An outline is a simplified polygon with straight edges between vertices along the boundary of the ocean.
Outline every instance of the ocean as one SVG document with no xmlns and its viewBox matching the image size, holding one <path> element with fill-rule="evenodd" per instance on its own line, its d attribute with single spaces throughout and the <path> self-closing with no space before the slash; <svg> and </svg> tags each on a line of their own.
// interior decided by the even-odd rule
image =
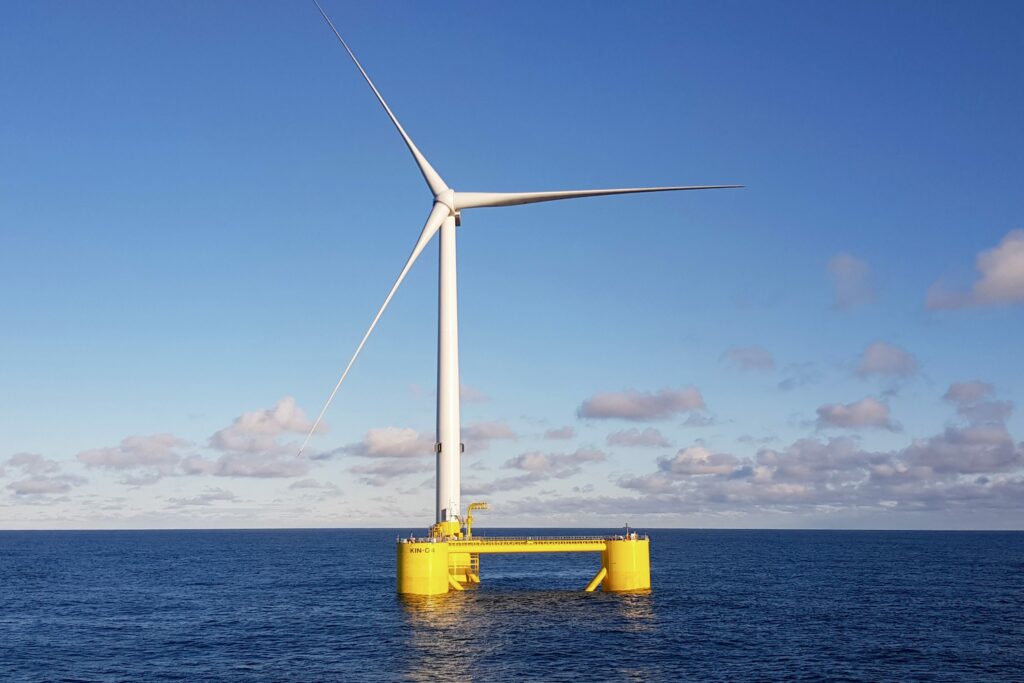
<svg viewBox="0 0 1024 683">
<path fill-rule="evenodd" d="M 641 596 L 581 592 L 600 565 L 596 554 L 482 557 L 482 588 L 431 599 L 403 599 L 395 594 L 394 539 L 412 528 L 385 530 L 297 530 L 0 532 L 0 680 L 9 681 L 819 681 L 1024 681 L 1024 532 L 650 530 L 653 592 Z M 480 530 L 488 535 L 600 534 L 617 530 Z"/>
</svg>

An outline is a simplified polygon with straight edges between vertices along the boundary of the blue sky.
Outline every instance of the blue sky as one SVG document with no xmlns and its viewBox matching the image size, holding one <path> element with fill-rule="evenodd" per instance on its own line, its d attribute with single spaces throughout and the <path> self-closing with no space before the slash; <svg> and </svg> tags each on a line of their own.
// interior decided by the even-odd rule
<svg viewBox="0 0 1024 683">
<path fill-rule="evenodd" d="M 466 487 L 492 501 L 491 524 L 801 527 L 1022 528 L 1024 501 L 1021 341 L 1024 324 L 1024 156 L 1021 36 L 1024 12 L 1018 3 L 517 3 L 510 5 L 327 2 L 326 7 L 423 153 L 455 190 L 535 190 L 636 185 L 744 183 L 746 190 L 609 198 L 466 212 L 458 239 Z M 431 198 L 401 141 L 312 6 L 305 3 L 39 3 L 0 6 L 0 359 L 0 528 L 428 525 L 433 513 L 431 452 L 436 342 L 436 243 L 418 261 L 331 409 L 311 461 L 291 455 L 401 266 L 428 212 Z"/>
</svg>

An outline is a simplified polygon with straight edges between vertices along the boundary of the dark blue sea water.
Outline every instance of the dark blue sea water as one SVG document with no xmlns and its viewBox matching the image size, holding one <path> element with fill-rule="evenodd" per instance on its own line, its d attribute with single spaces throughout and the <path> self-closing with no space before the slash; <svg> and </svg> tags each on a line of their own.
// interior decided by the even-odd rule
<svg viewBox="0 0 1024 683">
<path fill-rule="evenodd" d="M 500 681 L 683 680 L 748 681 L 1024 681 L 1024 533 L 653 530 L 652 534 L 653 593 L 646 595 L 584 594 L 581 590 L 599 566 L 597 555 L 484 556 L 481 588 L 434 599 L 404 600 L 394 594 L 394 530 L 0 532 L 0 681 L 291 681 L 360 680 Z"/>
</svg>

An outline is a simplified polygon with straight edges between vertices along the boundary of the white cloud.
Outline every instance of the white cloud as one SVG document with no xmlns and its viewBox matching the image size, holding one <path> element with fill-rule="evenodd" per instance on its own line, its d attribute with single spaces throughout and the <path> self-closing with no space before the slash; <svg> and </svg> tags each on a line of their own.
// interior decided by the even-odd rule
<svg viewBox="0 0 1024 683">
<path fill-rule="evenodd" d="M 743 525 L 764 526 L 766 517 L 778 521 L 804 514 L 818 519 L 859 517 L 873 520 L 872 525 L 884 524 L 883 515 L 893 519 L 889 524 L 900 526 L 921 523 L 922 518 L 917 516 L 896 522 L 893 515 L 922 512 L 953 513 L 948 519 L 968 519 L 967 515 L 988 513 L 1017 520 L 1024 500 L 1024 478 L 976 478 L 966 481 L 944 481 L 898 485 L 891 482 L 869 481 L 854 487 L 833 488 L 789 482 L 762 481 L 749 478 L 706 477 L 693 489 L 680 487 L 678 482 L 665 483 L 655 475 L 621 480 L 620 485 L 641 492 L 636 496 L 533 496 L 504 503 L 501 510 L 508 515 L 536 515 L 542 509 L 545 517 L 583 521 L 602 517 L 611 520 L 641 516 L 651 519 L 677 520 L 680 514 L 699 514 L 705 519 L 732 520 L 750 520 Z"/>
<path fill-rule="evenodd" d="M 126 473 L 119 482 L 129 486 L 137 487 L 154 484 L 162 479 L 163 475 L 156 471 L 148 471 L 150 472 L 130 473 Z"/>
<path fill-rule="evenodd" d="M 321 482 L 315 479 L 309 478 L 296 481 L 289 485 L 288 489 L 314 489 L 337 490 L 337 486 L 335 484 L 327 482 Z"/>
<path fill-rule="evenodd" d="M 373 486 L 385 486 L 394 479 L 407 475 L 434 470 L 434 435 L 408 428 L 386 427 L 369 430 L 361 441 L 347 446 L 342 449 L 347 454 L 382 460 L 376 463 L 353 466 L 350 471 L 358 476 L 360 482 Z M 516 435 L 507 424 L 500 422 L 483 422 L 467 425 L 462 429 L 467 451 L 478 452 L 487 448 L 491 441 L 501 439 L 517 439 Z"/>
<path fill-rule="evenodd" d="M 575 429 L 570 426 L 564 426 L 562 427 L 549 429 L 544 432 L 544 438 L 551 440 L 565 440 L 572 439 L 575 435 Z"/>
<path fill-rule="evenodd" d="M 505 463 L 505 467 L 509 467 L 519 469 L 526 471 L 534 471 L 539 472 L 548 471 L 553 465 L 550 456 L 537 451 L 519 454 Z"/>
<path fill-rule="evenodd" d="M 390 427 L 374 428 L 367 431 L 362 441 L 346 446 L 343 450 L 347 453 L 364 457 L 375 458 L 401 458 L 433 455 L 435 441 L 433 435 L 425 433 L 406 427 Z"/>
<path fill-rule="evenodd" d="M 483 403 L 489 401 L 489 397 L 479 390 L 471 386 L 464 384 L 460 384 L 460 399 L 462 403 Z"/>
<path fill-rule="evenodd" d="M 789 375 L 778 383 L 778 388 L 783 391 L 790 391 L 816 382 L 821 377 L 813 363 L 804 362 L 802 363 L 794 363 L 787 366 L 785 372 Z"/>
<path fill-rule="evenodd" d="M 304 475 L 309 471 L 309 462 L 304 458 L 298 457 L 293 453 L 241 452 L 224 453 L 214 461 L 205 463 L 198 459 L 189 461 L 193 473 L 204 473 L 227 477 L 278 478 L 289 478 Z"/>
<path fill-rule="evenodd" d="M 990 384 L 976 380 L 965 382 L 959 382 L 951 384 L 947 392 L 943 395 L 943 399 L 958 405 L 963 405 L 973 403 L 990 396 L 994 393 L 994 387 Z"/>
<path fill-rule="evenodd" d="M 782 448 L 761 448 L 751 457 L 716 452 L 701 442 L 680 450 L 674 455 L 657 458 L 655 471 L 618 477 L 617 486 L 633 491 L 636 497 L 543 496 L 545 514 L 586 516 L 592 514 L 673 516 L 685 513 L 734 516 L 752 514 L 891 515 L 903 512 L 1018 511 L 1024 507 L 1024 443 L 1015 443 L 1004 424 L 1009 408 L 979 410 L 979 406 L 1012 404 L 995 400 L 992 386 L 976 380 L 952 385 L 943 397 L 967 424 L 949 426 L 932 437 L 911 440 L 904 448 L 888 451 L 866 451 L 855 438 L 801 438 Z M 543 453 L 523 453 L 505 465 L 524 472 L 478 488 L 483 492 L 522 490 L 548 478 L 559 467 Z M 886 405 L 871 398 L 846 405 L 824 407 L 820 417 L 831 424 L 896 428 Z M 503 503 L 503 510 L 513 513 L 538 509 L 538 496 Z"/>
<path fill-rule="evenodd" d="M 168 499 L 169 507 L 176 508 L 199 506 L 209 506 L 219 502 L 231 502 L 237 499 L 233 492 L 220 488 L 213 488 L 194 496 L 190 497 L 172 498 Z"/>
<path fill-rule="evenodd" d="M 193 476 L 206 475 L 227 477 L 286 478 L 300 476 L 308 472 L 310 464 L 308 457 L 298 457 L 298 442 L 281 443 L 279 439 L 286 434 L 306 434 L 312 425 L 291 397 L 284 397 L 271 408 L 243 413 L 228 426 L 218 431 L 208 439 L 209 448 L 220 453 L 212 458 L 197 453 L 183 454 L 189 443 L 171 434 L 156 434 L 148 436 L 131 436 L 124 439 L 117 446 L 88 450 L 79 453 L 76 458 L 88 468 L 125 472 L 121 483 L 134 486 L 152 484 L 166 476 L 189 475 Z"/>
<path fill-rule="evenodd" d="M 1 464 L 14 468 L 20 469 L 23 474 L 34 475 L 39 475 L 51 473 L 58 471 L 60 467 L 58 463 L 39 454 L 34 453 L 20 452 L 11 456 Z"/>
<path fill-rule="evenodd" d="M 976 265 L 979 275 L 968 291 L 949 291 L 941 281 L 934 283 L 928 291 L 926 302 L 927 307 L 933 309 L 944 309 L 1024 303 L 1024 230 L 1011 230 L 997 247 L 982 252 L 977 256 Z"/>
<path fill-rule="evenodd" d="M 639 477 L 624 477 L 618 482 L 621 487 L 648 493 L 685 498 L 689 504 L 704 506 L 721 506 L 738 511 L 745 506 L 762 506 L 822 504 L 848 498 L 851 485 L 868 480 L 868 467 L 882 456 L 860 451 L 851 439 L 834 439 L 824 442 L 813 439 L 801 439 L 782 450 L 762 449 L 755 459 L 741 460 L 727 454 L 714 454 L 704 447 L 694 446 L 683 450 L 674 458 L 659 458 L 657 472 Z"/>
<path fill-rule="evenodd" d="M 737 461 L 730 469 L 723 460 L 718 467 L 699 456 L 684 459 L 681 467 L 672 468 L 670 459 L 660 459 L 656 473 L 619 478 L 617 484 L 651 497 L 637 502 L 650 512 L 678 512 L 682 509 L 727 511 L 732 514 L 753 510 L 792 512 L 802 508 L 904 510 L 949 509 L 969 503 L 974 509 L 1018 507 L 1024 503 L 1024 479 L 1019 474 L 1024 458 L 1024 445 L 1009 443 L 1004 434 L 949 433 L 915 442 L 897 453 L 873 453 L 860 450 L 851 439 L 800 439 L 781 451 L 761 451 L 754 460 Z"/>
<path fill-rule="evenodd" d="M 578 449 L 571 453 L 545 453 L 538 451 L 523 453 L 506 461 L 503 468 L 520 470 L 526 474 L 501 478 L 487 483 L 467 482 L 463 484 L 463 493 L 470 495 L 477 495 L 521 489 L 549 479 L 564 479 L 579 473 L 584 465 L 606 461 L 605 453 L 597 449 Z"/>
<path fill-rule="evenodd" d="M 847 253 L 839 253 L 828 262 L 828 271 L 835 285 L 835 297 L 834 306 L 837 310 L 846 311 L 861 305 L 873 303 L 876 297 L 872 279 L 870 266 L 865 262 Z"/>
<path fill-rule="evenodd" d="M 728 361 L 741 370 L 770 370 L 775 368 L 775 361 L 770 352 L 763 348 L 758 346 L 752 346 L 750 347 L 738 347 L 730 348 L 722 354 L 722 359 Z"/>
<path fill-rule="evenodd" d="M 214 460 L 210 460 L 198 455 L 191 455 L 182 459 L 180 463 L 180 470 L 183 474 L 190 475 L 210 475 L 214 474 L 217 468 L 217 462 Z"/>
<path fill-rule="evenodd" d="M 210 447 L 218 451 L 240 453 L 279 453 L 286 450 L 294 450 L 291 445 L 283 445 L 278 442 L 278 437 L 287 434 L 307 435 L 313 423 L 307 419 L 302 409 L 297 406 L 294 398 L 287 396 L 280 400 L 271 408 L 243 413 L 230 426 L 220 430 L 211 436 L 209 440 Z M 328 429 L 322 421 L 317 429 L 317 433 L 323 433 Z"/>
<path fill-rule="evenodd" d="M 634 447 L 670 447 L 670 444 L 663 434 L 657 429 L 649 427 L 642 430 L 635 428 L 613 432 L 607 436 L 607 444 L 611 446 Z"/>
<path fill-rule="evenodd" d="M 411 428 L 390 426 L 382 428 L 375 428 L 368 430 L 361 441 L 345 446 L 342 451 L 348 454 L 372 458 L 404 458 L 434 455 L 435 436 L 431 433 L 421 432 Z M 514 440 L 519 437 L 506 423 L 496 422 L 481 422 L 465 425 L 462 430 L 462 435 L 467 451 L 479 452 L 486 449 L 493 440 Z"/>
<path fill-rule="evenodd" d="M 6 487 L 17 496 L 36 496 L 41 495 L 67 493 L 74 487 L 85 483 L 86 479 L 73 475 L 56 475 L 52 476 L 40 475 L 36 475 L 11 483 Z"/>
<path fill-rule="evenodd" d="M 673 458 L 659 458 L 658 463 L 660 471 L 676 474 L 694 475 L 715 474 L 726 474 L 732 472 L 739 462 L 734 456 L 727 454 L 719 454 L 713 453 L 703 446 L 697 445 L 680 450 Z"/>
<path fill-rule="evenodd" d="M 917 360 L 907 351 L 897 346 L 881 341 L 876 341 L 868 346 L 862 354 L 856 372 L 860 377 L 867 377 L 872 375 L 903 378 L 914 376 L 918 370 Z"/>
<path fill-rule="evenodd" d="M 486 449 L 492 440 L 514 440 L 518 438 L 517 434 L 506 424 L 502 422 L 480 422 L 462 426 L 462 436 L 468 451 L 474 452 Z"/>
<path fill-rule="evenodd" d="M 373 462 L 369 464 L 353 466 L 350 471 L 357 475 L 360 482 L 377 487 L 387 486 L 392 480 L 406 475 L 426 472 L 434 470 L 434 461 L 425 459 L 397 458 L 389 458 Z"/>
<path fill-rule="evenodd" d="M 171 434 L 155 434 L 148 436 L 131 436 L 122 440 L 118 446 L 82 451 L 75 457 L 87 467 L 116 471 L 138 470 L 139 472 L 125 475 L 123 483 L 136 486 L 155 483 L 165 476 L 173 474 L 182 457 L 179 450 L 188 446 L 187 442 Z"/>
<path fill-rule="evenodd" d="M 283 443 L 278 439 L 288 434 L 305 435 L 313 425 L 292 397 L 286 396 L 270 408 L 242 413 L 231 425 L 216 432 L 209 439 L 209 448 L 222 453 L 215 460 L 209 460 L 196 455 L 181 459 L 181 470 L 187 474 L 197 475 L 206 474 L 224 477 L 275 478 L 289 478 L 305 475 L 309 469 L 309 458 L 298 456 L 299 441 Z M 322 421 L 317 430 L 317 434 L 327 430 Z"/>
<path fill-rule="evenodd" d="M 471 496 L 486 495 L 523 489 L 548 479 L 548 475 L 538 472 L 531 472 L 523 475 L 501 478 L 488 482 L 467 481 L 462 483 L 462 494 Z"/>
<path fill-rule="evenodd" d="M 889 514 L 895 511 L 976 510 L 1020 509 L 1024 502 L 1024 443 L 1016 443 L 998 419 L 974 423 L 968 415 L 968 426 L 950 426 L 935 436 L 911 441 L 904 449 L 886 452 L 864 451 L 853 438 L 799 439 L 783 449 L 760 449 L 753 458 L 741 459 L 714 453 L 699 444 L 683 450 L 673 458 L 658 458 L 656 472 L 619 478 L 618 486 L 645 494 L 632 502 L 649 513 L 715 510 L 735 514 L 744 511 L 792 512 L 797 510 L 856 511 L 872 510 Z M 952 385 L 944 398 L 961 410 L 992 401 L 992 387 L 977 381 Z M 890 419 L 879 403 L 863 414 L 851 409 L 842 419 L 857 424 L 885 424 Z"/>
<path fill-rule="evenodd" d="M 662 472 L 656 472 L 637 476 L 627 476 L 621 477 L 618 481 L 618 486 L 648 494 L 667 494 L 676 491 L 678 487 L 677 480 L 673 477 Z"/>
<path fill-rule="evenodd" d="M 872 465 L 888 461 L 888 456 L 862 451 L 853 439 L 842 437 L 824 441 L 812 438 L 799 439 L 783 449 L 760 449 L 753 462 L 747 465 L 754 476 L 764 480 L 803 482 L 830 485 L 839 485 L 862 479 L 867 469 Z"/>
<path fill-rule="evenodd" d="M 584 401 L 576 411 L 580 418 L 606 419 L 620 419 L 634 421 L 648 421 L 669 418 L 682 413 L 705 409 L 705 404 L 700 392 L 695 387 L 687 387 L 679 390 L 663 389 L 656 392 L 646 392 L 632 391 L 600 393 Z"/>
<path fill-rule="evenodd" d="M 395 479 L 411 474 L 433 471 L 434 465 L 434 436 L 410 428 L 387 427 L 370 429 L 361 441 L 341 449 L 346 453 L 376 460 L 372 463 L 355 465 L 349 471 L 356 475 L 359 482 L 375 487 L 382 487 L 389 484 Z"/>
<path fill-rule="evenodd" d="M 1014 407 L 1012 402 L 1003 400 L 993 400 L 994 387 L 990 384 L 975 380 L 962 383 L 955 383 L 950 386 L 943 398 L 956 406 L 957 413 L 971 424 L 1003 424 L 1011 415 Z"/>
<path fill-rule="evenodd" d="M 531 472 L 554 472 L 561 473 L 568 469 L 575 470 L 578 465 L 586 463 L 601 462 L 605 460 L 606 456 L 602 451 L 595 449 L 578 449 L 571 453 L 544 453 L 537 451 L 523 453 L 510 459 L 505 463 L 504 467 L 518 469 Z"/>
<path fill-rule="evenodd" d="M 716 423 L 715 417 L 699 412 L 691 412 L 681 424 L 682 426 L 691 428 L 698 427 L 704 427 L 712 425 Z"/>
<path fill-rule="evenodd" d="M 309 458 L 298 456 L 298 442 L 280 443 L 279 438 L 289 434 L 305 435 L 313 425 L 291 397 L 285 396 L 271 408 L 243 413 L 228 426 L 214 433 L 208 440 L 210 449 L 222 453 L 213 460 L 197 455 L 191 455 L 180 459 L 180 472 L 189 475 L 209 475 L 225 477 L 268 478 L 289 478 L 305 475 L 309 469 Z M 316 433 L 327 430 L 322 422 Z"/>
<path fill-rule="evenodd" d="M 385 486 L 394 479 L 407 475 L 433 470 L 435 435 L 417 431 L 411 428 L 386 427 L 370 429 L 361 441 L 344 447 L 342 451 L 348 454 L 381 460 L 381 462 L 353 466 L 350 471 L 358 476 L 360 482 L 373 486 Z M 517 436 L 505 422 L 483 422 L 467 425 L 462 429 L 467 451 L 478 451 L 486 449 L 492 440 L 503 439 L 516 440 Z"/>
<path fill-rule="evenodd" d="M 60 474 L 61 467 L 57 461 L 46 458 L 39 454 L 22 452 L 10 456 L 0 464 L 0 475 L 7 474 L 6 469 L 19 470 L 23 478 L 8 484 L 6 488 L 16 496 L 39 502 L 48 502 L 47 496 L 66 493 L 75 487 L 83 484 L 88 480 L 76 475 Z"/>
<path fill-rule="evenodd" d="M 937 473 L 975 474 L 1005 472 L 1016 470 L 1024 466 L 1024 444 L 1015 444 L 1003 425 L 977 425 L 964 428 L 948 427 L 942 434 L 926 439 L 914 441 L 905 451 L 902 458 L 907 464 L 926 467 Z"/>
<path fill-rule="evenodd" d="M 848 428 L 852 429 L 867 428 L 878 428 L 896 431 L 900 428 L 891 419 L 889 406 L 871 397 L 867 397 L 858 401 L 847 404 L 828 404 L 820 406 L 817 410 L 817 425 L 819 429 L 836 428 Z"/>
</svg>

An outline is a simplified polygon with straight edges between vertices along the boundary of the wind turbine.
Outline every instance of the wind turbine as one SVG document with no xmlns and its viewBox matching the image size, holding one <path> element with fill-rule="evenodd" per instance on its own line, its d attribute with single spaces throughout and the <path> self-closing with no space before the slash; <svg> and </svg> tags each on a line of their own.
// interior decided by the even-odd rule
<svg viewBox="0 0 1024 683">
<path fill-rule="evenodd" d="M 456 259 L 456 227 L 461 225 L 461 211 L 468 209 L 498 207 L 588 197 L 656 192 L 737 188 L 741 185 L 710 185 L 529 192 L 462 192 L 450 188 L 428 161 L 406 132 L 357 58 L 318 1 L 313 1 L 321 15 L 366 81 L 408 148 L 433 196 L 433 205 L 410 255 L 308 433 L 299 452 L 304 450 L 379 320 L 416 260 L 435 234 L 440 233 L 439 268 L 438 363 L 436 430 L 436 528 L 446 532 L 457 532 L 460 519 L 460 462 L 463 446 L 461 442 Z"/>
</svg>

